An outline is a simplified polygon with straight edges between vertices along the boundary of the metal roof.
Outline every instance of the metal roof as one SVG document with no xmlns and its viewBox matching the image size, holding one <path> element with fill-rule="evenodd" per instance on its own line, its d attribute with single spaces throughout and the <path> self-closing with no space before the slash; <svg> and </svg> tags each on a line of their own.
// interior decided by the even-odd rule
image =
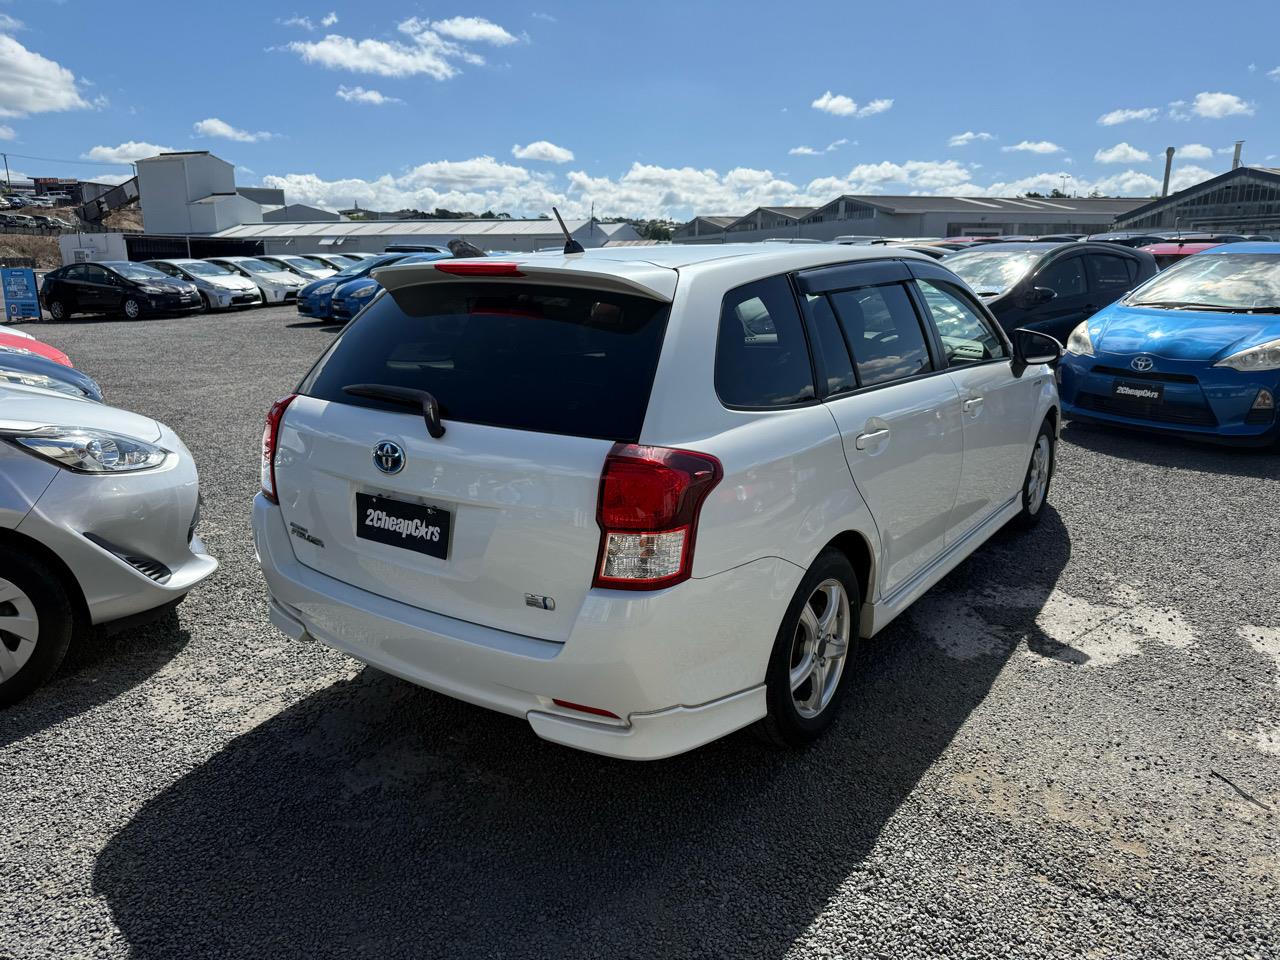
<svg viewBox="0 0 1280 960">
<path fill-rule="evenodd" d="M 1154 200 L 1147 200 L 1131 209 L 1124 212 L 1127 219 L 1139 219 L 1169 205 L 1174 205 L 1208 190 L 1215 189 L 1227 181 L 1244 176 L 1251 175 L 1280 180 L 1280 168 L 1244 165 L 1209 179 L 1202 181 L 1182 190 Z"/>
<path fill-rule="evenodd" d="M 1070 212 L 1105 213 L 1124 213 L 1148 202 L 1146 198 L 1015 198 L 918 195 L 841 195 L 817 210 L 832 206 L 841 200 L 850 200 L 896 213 L 963 212 L 980 212 L 989 211 L 1012 212 L 1040 211 L 1053 213 Z"/>
<path fill-rule="evenodd" d="M 366 237 L 395 236 L 486 236 L 491 237 L 546 236 L 558 238 L 562 234 L 553 219 L 517 220 L 500 219 L 490 220 L 468 219 L 464 220 L 401 220 L 255 223 L 236 226 L 212 235 L 220 239 L 283 239 L 320 236 Z M 572 234 L 586 227 L 588 220 L 565 220 L 566 226 Z"/>
</svg>

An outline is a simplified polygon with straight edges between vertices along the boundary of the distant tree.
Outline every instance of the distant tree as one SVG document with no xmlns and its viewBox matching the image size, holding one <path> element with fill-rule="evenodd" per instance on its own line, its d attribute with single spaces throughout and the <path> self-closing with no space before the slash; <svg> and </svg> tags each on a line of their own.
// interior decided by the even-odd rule
<svg viewBox="0 0 1280 960">
<path fill-rule="evenodd" d="M 673 231 L 672 223 L 656 220 L 648 220 L 635 225 L 643 240 L 668 241 L 672 239 Z"/>
<path fill-rule="evenodd" d="M 1019 195 L 1028 198 L 1042 198 L 1045 196 L 1039 192 L 1033 191 L 1027 191 L 1026 193 Z"/>
<path fill-rule="evenodd" d="M 1056 199 L 1068 199 L 1070 195 L 1057 188 L 1055 188 L 1049 193 L 1049 198 Z"/>
</svg>

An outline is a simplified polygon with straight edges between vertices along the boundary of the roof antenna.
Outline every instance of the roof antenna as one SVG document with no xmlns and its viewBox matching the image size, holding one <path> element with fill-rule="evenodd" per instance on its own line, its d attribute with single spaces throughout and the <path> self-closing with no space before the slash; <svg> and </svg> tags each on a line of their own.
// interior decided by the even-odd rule
<svg viewBox="0 0 1280 960">
<path fill-rule="evenodd" d="M 581 243 L 573 239 L 556 207 L 552 206 L 552 210 L 563 234 L 565 238 L 564 254 L 580 254 L 585 252 L 584 248 Z"/>
</svg>

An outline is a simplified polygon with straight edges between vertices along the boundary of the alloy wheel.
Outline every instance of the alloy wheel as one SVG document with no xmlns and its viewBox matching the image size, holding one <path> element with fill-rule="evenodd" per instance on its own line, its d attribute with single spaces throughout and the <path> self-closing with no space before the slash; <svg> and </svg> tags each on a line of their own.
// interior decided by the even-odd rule
<svg viewBox="0 0 1280 960">
<path fill-rule="evenodd" d="M 1044 502 L 1049 481 L 1051 466 L 1051 450 L 1049 437 L 1042 433 L 1037 439 L 1033 453 L 1026 483 L 1026 501 L 1028 513 L 1034 514 L 1039 511 Z"/>
<path fill-rule="evenodd" d="M 10 581 L 0 577 L 0 683 L 10 679 L 26 664 L 35 650 L 39 632 L 39 619 L 33 602 L 22 589 Z"/>
<path fill-rule="evenodd" d="M 801 717 L 812 719 L 822 713 L 830 703 L 838 686 L 848 654 L 851 629 L 849 596 L 843 584 L 837 579 L 827 579 L 818 584 L 805 603 L 792 644 L 789 666 L 789 681 L 793 703 Z"/>
<path fill-rule="evenodd" d="M 140 314 L 140 307 L 136 300 L 128 299 L 124 303 L 123 307 L 125 315 L 129 319 L 137 319 Z"/>
</svg>

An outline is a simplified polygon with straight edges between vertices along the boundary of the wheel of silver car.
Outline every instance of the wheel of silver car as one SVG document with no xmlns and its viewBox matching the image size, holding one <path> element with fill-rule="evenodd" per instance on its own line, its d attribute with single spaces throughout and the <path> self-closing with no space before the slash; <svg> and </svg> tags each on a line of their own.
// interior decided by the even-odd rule
<svg viewBox="0 0 1280 960">
<path fill-rule="evenodd" d="M 847 684 L 848 663 L 858 632 L 860 596 L 856 575 L 846 555 L 831 547 L 821 553 L 807 572 L 788 607 L 778 633 L 766 677 L 767 715 L 756 728 L 764 739 L 778 746 L 801 746 L 815 739 L 830 725 Z"/>
<path fill-rule="evenodd" d="M 1051 423 L 1047 420 L 1042 426 L 1034 443 L 1022 491 L 1022 511 L 1017 518 L 1023 527 L 1035 526 L 1043 512 L 1053 474 L 1055 457 L 1055 432 Z"/>
<path fill-rule="evenodd" d="M 823 581 L 813 590 L 802 609 L 792 643 L 789 668 L 789 684 L 793 704 L 801 717 L 816 718 L 830 703 L 843 671 L 849 647 L 850 628 L 849 617 L 850 607 L 848 593 L 838 580 L 829 578 Z"/>
<path fill-rule="evenodd" d="M 135 299 L 131 297 L 125 300 L 122 307 L 125 317 L 131 320 L 135 320 L 139 318 L 142 311 L 141 304 Z"/>
<path fill-rule="evenodd" d="M 47 566 L 31 555 L 29 550 L 0 546 L 0 641 L 0 707 L 15 702 L 51 677 L 63 660 L 72 635 L 72 603 L 58 576 Z"/>
</svg>

